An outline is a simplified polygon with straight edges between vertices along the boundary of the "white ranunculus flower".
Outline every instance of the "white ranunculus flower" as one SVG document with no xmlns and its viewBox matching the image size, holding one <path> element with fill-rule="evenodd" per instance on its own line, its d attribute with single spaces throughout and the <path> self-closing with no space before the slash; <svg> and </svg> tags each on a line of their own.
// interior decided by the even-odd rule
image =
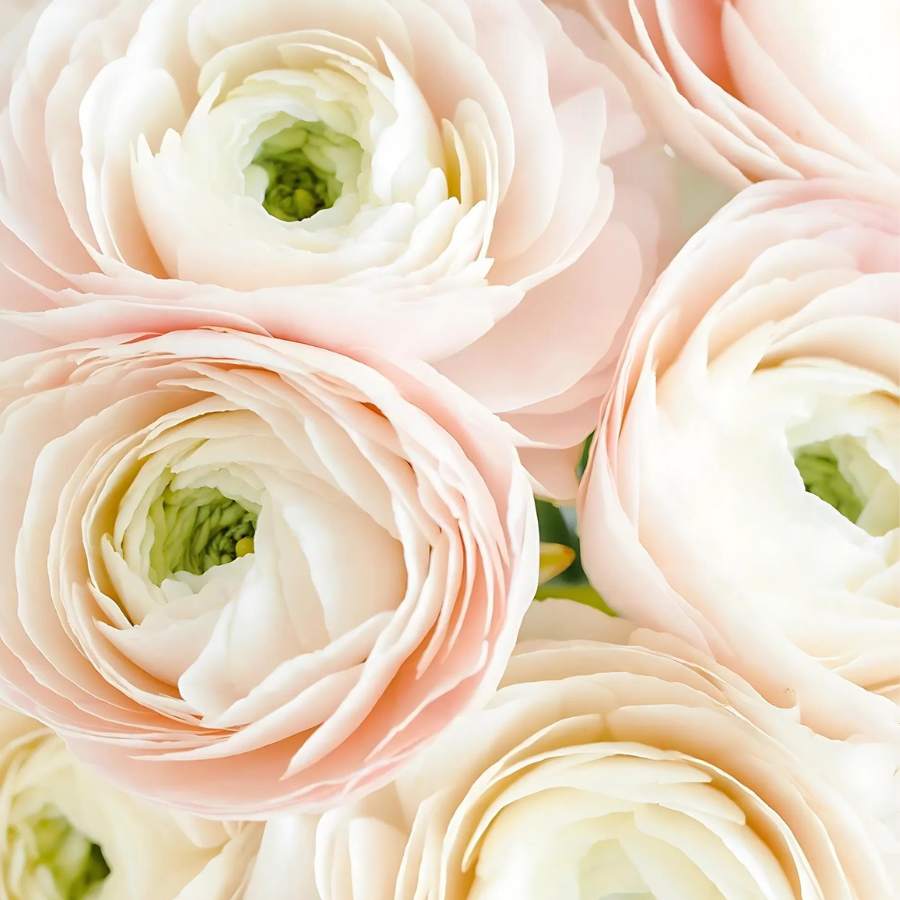
<svg viewBox="0 0 900 900">
<path fill-rule="evenodd" d="M 254 824 L 217 823 L 173 813 L 122 793 L 71 757 L 62 740 L 29 718 L 0 708 L 0 896 L 5 900 L 232 900 L 245 890 L 248 870 L 261 840 L 262 826 Z"/>
<path fill-rule="evenodd" d="M 574 491 L 574 462 L 615 359 L 622 330 L 678 238 L 670 161 L 643 125 L 588 21 L 575 8 L 531 0 L 50 0 L 0 51 L 0 275 L 3 309 L 25 311 L 27 325 L 63 342 L 148 328 L 167 330 L 190 322 L 254 330 L 341 350 L 360 346 L 430 361 L 521 431 L 534 469 L 558 492 Z M 21 342 L 4 334 L 0 354 L 19 351 Z"/>
<path fill-rule="evenodd" d="M 394 783 L 361 802 L 320 816 L 293 816 L 269 822 L 251 885 L 266 886 L 269 900 L 665 900 L 887 900 L 898 896 L 898 748 L 858 734 L 852 741 L 827 740 L 800 724 L 798 711 L 774 708 L 737 676 L 674 637 L 643 630 L 569 601 L 551 600 L 533 605 L 502 686 L 485 709 L 465 716 L 405 768 Z"/>
<path fill-rule="evenodd" d="M 742 674 L 776 704 L 799 701 L 809 713 L 818 707 L 822 729 L 841 716 L 860 716 L 870 724 L 898 717 L 879 694 L 897 698 L 900 688 L 900 207 L 894 187 L 815 180 L 801 183 L 772 182 L 743 191 L 688 243 L 658 282 L 638 316 L 602 414 L 581 493 L 581 545 L 589 578 L 611 608 L 639 624 L 678 634 Z"/>
</svg>

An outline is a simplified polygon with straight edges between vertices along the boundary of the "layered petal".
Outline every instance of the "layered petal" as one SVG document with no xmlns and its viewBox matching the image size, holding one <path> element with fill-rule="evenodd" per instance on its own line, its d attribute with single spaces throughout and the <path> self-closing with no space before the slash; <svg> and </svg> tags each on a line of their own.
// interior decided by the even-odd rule
<svg viewBox="0 0 900 900">
<path fill-rule="evenodd" d="M 680 635 L 742 673 L 779 706 L 799 702 L 827 733 L 843 720 L 896 725 L 896 710 L 881 694 L 896 697 L 900 680 L 900 527 L 900 437 L 898 410 L 900 371 L 900 211 L 892 188 L 813 180 L 801 185 L 782 181 L 744 191 L 689 243 L 660 280 L 634 326 L 601 419 L 580 499 L 582 549 L 586 571 L 606 602 L 635 621 Z"/>
<path fill-rule="evenodd" d="M 59 730 L 77 756 L 101 768 L 115 783 L 182 809 L 227 818 L 262 816 L 289 806 L 321 807 L 374 788 L 457 714 L 489 693 L 499 680 L 537 582 L 539 553 L 531 490 L 505 425 L 422 363 L 403 368 L 381 360 L 360 361 L 322 349 L 244 334 L 206 330 L 96 341 L 11 360 L 0 367 L 0 452 L 10 461 L 0 487 L 9 526 L 2 544 L 5 604 L 0 617 L 0 672 L 11 702 Z"/>
<path fill-rule="evenodd" d="M 570 9 L 553 11 L 540 0 L 391 0 L 322 2 L 173 0 L 52 0 L 44 12 L 25 21 L 0 54 L 0 251 L 5 307 L 23 315 L 12 319 L 53 343 L 124 333 L 130 320 L 160 332 L 187 320 L 260 332 L 343 351 L 358 347 L 435 364 L 500 414 L 529 409 L 520 443 L 547 452 L 572 447 L 587 435 L 578 408 L 599 401 L 603 373 L 612 366 L 614 341 L 649 288 L 676 235 L 671 165 L 659 141 L 650 138 L 584 17 Z M 574 484 L 568 454 L 563 453 L 554 479 Z M 568 352 L 560 357 L 549 336 L 565 334 Z M 17 332 L 3 353 L 20 352 Z"/>
<path fill-rule="evenodd" d="M 736 675 L 676 638 L 642 629 L 569 601 L 549 600 L 534 604 L 500 690 L 485 709 L 465 716 L 397 776 L 396 782 L 358 803 L 318 816 L 289 816 L 269 823 L 246 900 L 303 896 L 325 900 L 371 900 L 433 897 L 441 900 L 631 898 L 667 900 L 884 900 L 897 892 L 897 746 L 860 734 L 852 742 L 822 738 L 804 726 L 798 709 L 775 709 Z M 271 892 L 253 894 L 254 881 Z"/>
<path fill-rule="evenodd" d="M 859 177 L 896 178 L 900 173 L 900 72 L 895 51 L 900 34 L 900 10 L 888 0 L 868 0 L 853 4 L 807 0 L 787 4 L 772 0 L 629 0 L 628 4 L 605 0 L 589 0 L 588 5 L 604 37 L 620 58 L 630 86 L 654 110 L 654 116 L 674 146 L 737 189 L 752 181 L 772 178 Z"/>
</svg>

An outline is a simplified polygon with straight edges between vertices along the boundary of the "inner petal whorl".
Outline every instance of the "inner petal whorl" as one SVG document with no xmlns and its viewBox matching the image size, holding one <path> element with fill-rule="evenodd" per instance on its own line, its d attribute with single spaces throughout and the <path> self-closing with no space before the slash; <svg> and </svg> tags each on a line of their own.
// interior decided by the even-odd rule
<svg viewBox="0 0 900 900">
<path fill-rule="evenodd" d="M 48 804 L 37 812 L 12 821 L 8 828 L 9 857 L 17 860 L 17 873 L 12 877 L 6 872 L 7 890 L 12 900 L 25 900 L 37 896 L 46 896 L 48 900 L 84 900 L 96 896 L 100 886 L 111 872 L 100 847 L 80 832 L 53 806 Z"/>
<path fill-rule="evenodd" d="M 266 174 L 267 184 L 262 205 L 269 214 L 283 221 L 290 222 L 306 219 L 323 209 L 331 208 L 341 195 L 344 185 L 341 176 L 345 178 L 348 171 L 359 173 L 363 152 L 358 142 L 321 122 L 297 121 L 264 142 L 261 146 L 248 170 L 248 175 L 253 176 L 250 170 L 261 170 Z"/>
<path fill-rule="evenodd" d="M 852 485 L 842 473 L 837 458 L 826 442 L 801 448 L 795 456 L 795 464 L 802 477 L 807 491 L 814 494 L 834 508 L 850 521 L 855 523 L 862 512 L 863 502 L 857 495 Z"/>
<path fill-rule="evenodd" d="M 253 552 L 258 513 L 227 497 L 215 488 L 205 487 L 176 490 L 167 487 L 151 506 L 149 514 L 155 528 L 155 537 L 150 553 L 150 577 L 157 585 L 176 572 L 187 572 L 201 576 L 212 567 L 225 564 Z"/>
</svg>

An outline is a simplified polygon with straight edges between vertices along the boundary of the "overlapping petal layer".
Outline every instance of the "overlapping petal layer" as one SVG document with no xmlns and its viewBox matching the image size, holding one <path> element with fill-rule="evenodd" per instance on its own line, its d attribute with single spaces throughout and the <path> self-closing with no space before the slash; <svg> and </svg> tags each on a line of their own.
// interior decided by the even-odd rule
<svg viewBox="0 0 900 900">
<path fill-rule="evenodd" d="M 512 416 L 538 466 L 544 449 L 572 447 L 584 438 L 617 348 L 617 337 L 657 273 L 659 256 L 670 242 L 668 164 L 659 144 L 650 143 L 622 85 L 597 55 L 602 51 L 587 21 L 569 8 L 555 13 L 539 0 L 364 0 L 313 2 L 210 0 L 53 0 L 40 17 L 31 16 L 0 54 L 0 254 L 4 306 L 27 312 L 29 325 L 55 340 L 205 324 L 245 328 L 341 350 L 360 346 L 440 363 L 446 373 L 497 412 Z M 573 479 L 571 453 L 543 475 L 552 489 L 564 494 Z"/>
<path fill-rule="evenodd" d="M 875 176 L 893 178 L 900 176 L 900 68 L 895 50 L 900 39 L 900 8 L 890 0 L 862 0 L 852 3 L 811 0 L 702 0 L 587 0 L 601 32 L 618 53 L 629 74 L 629 85 L 650 104 L 671 143 L 739 190 L 750 181 L 775 178 Z"/>
<path fill-rule="evenodd" d="M 841 717 L 896 724 L 896 710 L 876 692 L 896 696 L 900 679 L 900 430 L 900 214 L 893 189 L 814 180 L 806 183 L 774 182 L 745 190 L 687 245 L 659 281 L 636 322 L 600 422 L 581 496 L 582 553 L 589 577 L 608 603 L 632 620 L 683 636 L 737 669 L 777 705 L 798 699 L 828 732 Z"/>
<path fill-rule="evenodd" d="M 26 717 L 2 708 L 0 712 L 0 817 L 0 893 L 10 900 L 190 900 L 231 900 L 244 895 L 249 872 L 259 848 L 263 827 L 257 824 L 217 823 L 169 811 L 118 791 L 73 758 L 60 738 Z"/>
<path fill-rule="evenodd" d="M 676 638 L 642 630 L 566 600 L 535 603 L 501 688 L 486 708 L 462 718 L 387 787 L 355 805 L 320 816 L 290 816 L 268 824 L 253 880 L 268 884 L 273 900 L 300 896 L 325 900 L 411 900 L 425 896 L 437 900 L 632 900 L 882 900 L 896 894 L 897 747 L 861 736 L 853 743 L 818 737 L 797 721 L 797 712 L 773 708 L 740 679 Z"/>
<path fill-rule="evenodd" d="M 0 366 L 0 453 L 7 462 L 0 480 L 3 515 L 0 674 L 11 702 L 56 728 L 78 756 L 101 768 L 115 783 L 183 809 L 226 818 L 249 818 L 291 806 L 321 807 L 384 782 L 407 756 L 498 683 L 537 582 L 539 554 L 532 492 L 504 425 L 426 365 L 377 367 L 318 348 L 243 334 L 205 330 L 97 341 L 18 358 Z"/>
</svg>

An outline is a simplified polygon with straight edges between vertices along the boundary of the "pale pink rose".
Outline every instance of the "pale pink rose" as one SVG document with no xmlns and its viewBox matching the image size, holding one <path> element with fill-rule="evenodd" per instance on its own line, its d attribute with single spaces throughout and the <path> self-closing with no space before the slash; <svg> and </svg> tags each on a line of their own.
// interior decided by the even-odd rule
<svg viewBox="0 0 900 900">
<path fill-rule="evenodd" d="M 740 194 L 688 243 L 659 281 L 639 315 L 602 414 L 580 498 L 582 549 L 589 578 L 610 606 L 635 622 L 679 635 L 732 666 L 779 706 L 799 702 L 813 722 L 860 721 L 870 727 L 896 720 L 899 712 L 881 693 L 896 697 L 900 683 L 900 420 L 900 210 L 892 187 L 815 180 L 760 184 Z"/>
<path fill-rule="evenodd" d="M 395 782 L 360 802 L 317 816 L 287 816 L 268 823 L 249 888 L 268 900 L 595 900 L 887 900 L 898 896 L 898 814 L 900 806 L 897 747 L 869 735 L 842 742 L 816 735 L 797 721 L 796 710 L 775 709 L 732 672 L 675 638 L 638 628 L 567 600 L 536 603 L 525 621 L 525 641 L 516 651 L 500 689 L 484 710 L 466 714 L 400 773 Z"/>
<path fill-rule="evenodd" d="M 53 0 L 37 22 L 19 30 L 0 60 L 0 258 L 5 306 L 47 313 L 33 326 L 60 342 L 145 329 L 160 331 L 198 322 L 261 331 L 342 351 L 358 346 L 438 363 L 450 377 L 520 429 L 536 474 L 562 493 L 574 489 L 574 449 L 561 460 L 564 470 L 543 469 L 544 448 L 572 448 L 586 437 L 628 318 L 657 275 L 660 243 L 673 241 L 659 210 L 670 198 L 669 166 L 660 143 L 650 142 L 621 82 L 593 53 L 600 48 L 589 22 L 569 8 L 554 11 L 540 0 L 255 0 Z M 299 200 L 294 192 L 298 171 L 306 181 Z M 296 148 L 313 148 L 298 162 Z"/>
<path fill-rule="evenodd" d="M 202 330 L 92 341 L 0 363 L 0 505 L 5 513 L 0 555 L 0 673 L 9 702 L 55 728 L 78 757 L 99 768 L 115 784 L 188 811 L 226 818 L 253 818 L 287 807 L 321 808 L 375 787 L 460 712 L 490 695 L 501 676 L 537 584 L 539 554 L 535 511 L 530 486 L 502 423 L 425 364 L 364 363 L 329 351 L 253 335 Z"/>
<path fill-rule="evenodd" d="M 751 181 L 773 178 L 879 176 L 900 176 L 900 7 L 895 0 L 634 0 L 585 0 L 602 32 L 618 52 L 629 74 L 629 85 L 650 104 L 671 143 L 738 189 Z"/>
</svg>

